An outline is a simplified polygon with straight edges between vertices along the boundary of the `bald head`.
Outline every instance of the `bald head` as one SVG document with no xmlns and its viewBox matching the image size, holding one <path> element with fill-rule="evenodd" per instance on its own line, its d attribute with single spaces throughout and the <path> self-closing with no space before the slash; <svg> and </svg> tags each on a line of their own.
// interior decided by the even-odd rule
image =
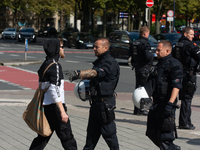
<svg viewBox="0 0 200 150">
<path fill-rule="evenodd" d="M 109 40 L 106 38 L 100 38 L 95 41 L 94 50 L 96 56 L 99 56 L 109 50 L 110 44 Z"/>
<path fill-rule="evenodd" d="M 101 43 L 103 47 L 107 47 L 109 50 L 110 44 L 109 39 L 107 38 L 100 38 L 98 39 L 97 40 L 97 41 L 101 41 Z"/>
<path fill-rule="evenodd" d="M 162 43 L 164 48 L 169 50 L 171 54 L 172 48 L 172 46 L 170 42 L 166 40 L 163 40 L 158 43 Z"/>
</svg>

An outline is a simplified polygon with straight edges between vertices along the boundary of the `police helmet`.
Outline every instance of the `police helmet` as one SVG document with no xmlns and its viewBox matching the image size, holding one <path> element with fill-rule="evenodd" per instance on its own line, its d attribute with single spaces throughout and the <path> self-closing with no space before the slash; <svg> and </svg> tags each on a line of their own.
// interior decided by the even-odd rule
<svg viewBox="0 0 200 150">
<path fill-rule="evenodd" d="M 143 110 L 148 110 L 150 107 L 152 103 L 151 97 L 150 99 L 145 88 L 143 87 L 137 87 L 139 88 L 135 89 L 132 95 L 132 99 L 135 106 L 140 109 Z"/>
<path fill-rule="evenodd" d="M 77 98 L 83 100 L 81 101 L 85 101 L 91 99 L 90 92 L 90 83 L 89 85 L 90 80 L 82 80 L 76 84 L 74 88 L 74 93 Z"/>
</svg>

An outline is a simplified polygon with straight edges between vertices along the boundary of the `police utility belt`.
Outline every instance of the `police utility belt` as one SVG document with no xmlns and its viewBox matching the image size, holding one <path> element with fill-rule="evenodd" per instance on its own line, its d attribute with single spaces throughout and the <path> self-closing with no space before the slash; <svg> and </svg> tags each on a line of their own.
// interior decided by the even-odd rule
<svg viewBox="0 0 200 150">
<path fill-rule="evenodd" d="M 92 102 L 97 103 L 105 102 L 109 100 L 107 99 L 114 97 L 112 96 L 107 96 L 105 97 L 92 97 Z"/>
</svg>

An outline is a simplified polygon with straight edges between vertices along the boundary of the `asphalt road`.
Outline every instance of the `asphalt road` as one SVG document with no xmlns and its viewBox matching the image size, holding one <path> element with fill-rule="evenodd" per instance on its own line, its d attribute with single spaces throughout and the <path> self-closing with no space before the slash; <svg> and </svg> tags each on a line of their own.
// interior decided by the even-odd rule
<svg viewBox="0 0 200 150">
<path fill-rule="evenodd" d="M 96 58 L 96 57 L 93 52 L 93 49 L 81 49 L 69 48 L 65 48 L 65 52 L 66 56 L 64 59 L 60 59 L 60 62 L 63 68 L 63 71 L 68 70 L 84 70 L 89 69 L 92 67 L 92 63 Z M 0 39 L 0 58 L 1 60 L 12 59 L 19 59 L 24 60 L 25 56 L 24 52 L 25 48 L 25 44 L 23 42 L 19 42 L 16 40 L 4 39 Z M 126 60 L 116 59 L 119 63 L 120 67 L 120 77 L 118 85 L 116 89 L 116 92 L 130 93 L 133 92 L 135 85 L 135 79 L 134 70 L 131 70 L 129 66 L 128 65 Z M 37 38 L 37 42 L 35 43 L 29 43 L 28 46 L 27 59 L 30 60 L 44 60 L 46 55 L 45 54 L 43 50 L 43 45 L 42 47 L 43 42 L 49 39 L 50 38 Z M 14 67 L 24 69 L 28 71 L 31 71 L 36 73 L 39 68 L 41 64 L 35 64 L 33 65 L 14 66 Z M 0 81 L 0 90 L 7 89 L 15 89 L 13 86 L 4 82 Z M 200 95 L 200 90 L 198 89 L 197 88 L 196 94 Z M 199 78 L 198 76 L 197 85 L 198 86 L 200 85 Z M 19 88 L 20 87 L 16 87 L 16 90 Z"/>
</svg>

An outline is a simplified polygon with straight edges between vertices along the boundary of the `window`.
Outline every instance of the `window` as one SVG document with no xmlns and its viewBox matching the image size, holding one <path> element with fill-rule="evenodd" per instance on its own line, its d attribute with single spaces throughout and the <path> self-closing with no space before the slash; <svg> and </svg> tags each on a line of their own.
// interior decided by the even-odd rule
<svg viewBox="0 0 200 150">
<path fill-rule="evenodd" d="M 129 37 L 130 36 L 123 34 L 121 38 L 121 41 L 129 41 Z"/>
<path fill-rule="evenodd" d="M 118 34 L 114 36 L 113 41 L 116 42 L 120 42 L 120 34 Z"/>
</svg>

